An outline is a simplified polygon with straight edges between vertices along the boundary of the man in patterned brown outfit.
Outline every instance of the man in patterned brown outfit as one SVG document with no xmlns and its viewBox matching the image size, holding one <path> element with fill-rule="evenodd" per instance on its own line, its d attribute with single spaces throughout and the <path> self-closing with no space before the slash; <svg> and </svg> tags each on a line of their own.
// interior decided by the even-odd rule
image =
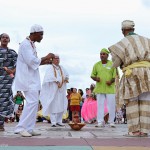
<svg viewBox="0 0 150 150">
<path fill-rule="evenodd" d="M 126 105 L 127 123 L 128 127 L 128 134 L 125 136 L 137 136 L 139 137 L 144 136 L 148 136 L 149 131 L 150 127 L 150 39 L 147 38 L 136 34 L 134 32 L 134 27 L 135 25 L 133 21 L 129 20 L 126 20 L 122 22 L 122 32 L 124 36 L 122 40 L 108 48 L 112 54 L 113 66 L 116 67 L 120 66 L 123 72 L 123 75 L 120 81 L 119 92 L 119 100 L 120 104 L 121 104 L 125 103 Z"/>
</svg>

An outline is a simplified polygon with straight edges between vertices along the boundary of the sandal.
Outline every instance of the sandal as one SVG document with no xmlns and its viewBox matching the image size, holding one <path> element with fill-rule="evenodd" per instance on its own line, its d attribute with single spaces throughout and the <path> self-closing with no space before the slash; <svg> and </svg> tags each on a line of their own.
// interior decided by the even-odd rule
<svg viewBox="0 0 150 150">
<path fill-rule="evenodd" d="M 5 131 L 4 127 L 0 125 L 0 131 Z"/>
<path fill-rule="evenodd" d="M 148 137 L 148 133 L 146 133 L 140 132 L 140 137 Z"/>
<path fill-rule="evenodd" d="M 140 132 L 138 131 L 136 132 L 127 132 L 129 133 L 124 135 L 124 136 L 129 137 L 140 137 Z"/>
</svg>

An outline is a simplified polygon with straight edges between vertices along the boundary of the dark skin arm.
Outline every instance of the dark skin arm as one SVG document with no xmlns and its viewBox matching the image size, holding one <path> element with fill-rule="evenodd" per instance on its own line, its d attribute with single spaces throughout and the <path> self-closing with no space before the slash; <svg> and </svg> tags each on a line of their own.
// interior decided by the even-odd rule
<svg viewBox="0 0 150 150">
<path fill-rule="evenodd" d="M 6 68 L 8 67 L 3 67 L 4 69 L 7 73 L 7 74 L 11 75 L 9 74 L 14 74 L 16 70 L 16 68 L 12 69 Z"/>
<path fill-rule="evenodd" d="M 52 53 L 50 53 L 46 56 L 41 58 L 41 61 L 40 65 L 51 64 L 54 57 L 54 54 Z M 3 67 L 4 69 L 7 73 L 7 74 L 11 75 L 9 74 L 14 74 L 16 70 L 16 68 L 12 69 L 6 68 L 8 67 Z"/>
<path fill-rule="evenodd" d="M 94 81 L 99 82 L 101 81 L 99 77 L 91 77 Z"/>
<path fill-rule="evenodd" d="M 41 62 L 40 65 L 51 64 L 52 64 L 52 61 L 54 57 L 54 54 L 52 53 L 50 53 L 46 56 L 41 58 Z M 7 73 L 8 74 L 12 76 L 12 78 L 16 70 L 16 68 L 12 69 L 6 68 L 8 67 L 3 67 L 3 68 Z"/>
<path fill-rule="evenodd" d="M 41 58 L 41 64 L 39 65 L 51 64 L 54 57 L 54 54 L 52 53 L 50 53 L 44 57 Z"/>
<path fill-rule="evenodd" d="M 106 84 L 109 86 L 113 83 L 115 82 L 115 78 L 113 78 L 109 81 L 106 81 Z"/>
<path fill-rule="evenodd" d="M 106 81 L 106 84 L 109 86 L 113 83 L 115 82 L 115 78 L 113 78 L 109 81 Z M 99 77 L 91 77 L 94 81 L 99 82 L 101 81 Z"/>
</svg>

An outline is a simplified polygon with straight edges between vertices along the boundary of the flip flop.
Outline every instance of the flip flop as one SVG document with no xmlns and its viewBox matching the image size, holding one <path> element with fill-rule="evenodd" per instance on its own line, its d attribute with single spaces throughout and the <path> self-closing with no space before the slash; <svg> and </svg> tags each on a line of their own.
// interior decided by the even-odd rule
<svg viewBox="0 0 150 150">
<path fill-rule="evenodd" d="M 142 133 L 141 132 L 140 137 L 148 137 L 148 134 L 146 133 Z"/>
<path fill-rule="evenodd" d="M 140 137 L 140 134 L 134 134 L 131 132 L 127 132 L 129 133 L 124 135 L 124 136 L 129 137 Z"/>
</svg>

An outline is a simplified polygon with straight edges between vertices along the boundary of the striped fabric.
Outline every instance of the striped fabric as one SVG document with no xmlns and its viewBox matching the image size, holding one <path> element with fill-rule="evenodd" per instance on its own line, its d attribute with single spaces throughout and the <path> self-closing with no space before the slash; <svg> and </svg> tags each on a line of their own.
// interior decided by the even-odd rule
<svg viewBox="0 0 150 150">
<path fill-rule="evenodd" d="M 126 112 L 128 123 L 128 128 L 129 132 L 133 132 L 138 131 L 145 133 L 149 133 L 150 127 L 150 101 L 142 100 L 137 100 L 129 101 L 131 100 L 126 100 Z"/>
<path fill-rule="evenodd" d="M 121 41 L 114 45 L 108 48 L 110 49 L 113 59 L 111 60 L 115 60 L 115 58 L 118 58 L 122 61 L 118 61 L 118 66 L 125 67 L 135 62 L 142 61 L 149 61 L 150 63 L 150 39 L 146 38 L 142 36 L 136 35 L 129 35 L 131 36 L 127 36 L 121 40 Z M 141 93 L 150 91 L 150 68 L 134 68 L 133 70 L 132 68 L 132 73 L 131 77 L 128 78 L 123 75 L 121 81 L 120 79 L 119 92 L 119 99 L 122 103 L 123 105 L 123 100 L 126 99 L 130 99 L 134 97 L 136 97 L 141 94 Z"/>
<path fill-rule="evenodd" d="M 17 58 L 17 54 L 14 50 L 10 49 L 6 49 L 0 48 L 0 116 L 8 116 L 13 112 L 14 106 L 13 100 L 13 96 L 11 88 L 13 82 L 13 78 L 9 76 L 3 68 L 3 67 L 7 67 L 11 69 L 15 67 Z M 0 122 L 1 124 L 1 119 Z"/>
<path fill-rule="evenodd" d="M 1 116 L 0 117 L 0 128 L 2 128 L 3 127 L 5 118 Z"/>
</svg>

